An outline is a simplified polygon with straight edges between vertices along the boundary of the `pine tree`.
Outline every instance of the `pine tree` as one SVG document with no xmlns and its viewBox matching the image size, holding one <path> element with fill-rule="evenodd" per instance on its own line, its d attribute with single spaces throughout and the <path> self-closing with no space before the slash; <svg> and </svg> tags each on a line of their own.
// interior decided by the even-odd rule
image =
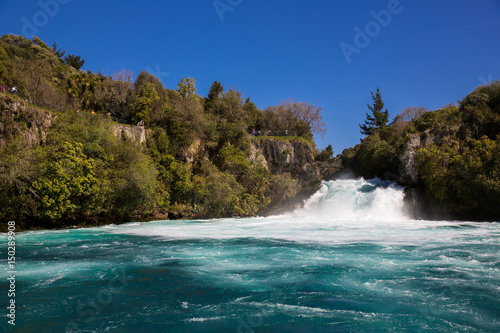
<svg viewBox="0 0 500 333">
<path fill-rule="evenodd" d="M 224 91 L 224 89 L 220 82 L 216 81 L 214 81 L 209 91 L 208 96 L 208 100 L 212 101 L 221 97 Z"/>
<path fill-rule="evenodd" d="M 386 108 L 384 112 L 384 104 L 382 100 L 380 92 L 378 86 L 375 96 L 372 91 L 371 94 L 373 101 L 373 105 L 366 104 L 373 115 L 366 113 L 367 118 L 364 124 L 360 124 L 361 134 L 365 135 L 369 135 L 373 133 L 377 129 L 387 126 L 389 118 L 389 113 Z"/>
</svg>

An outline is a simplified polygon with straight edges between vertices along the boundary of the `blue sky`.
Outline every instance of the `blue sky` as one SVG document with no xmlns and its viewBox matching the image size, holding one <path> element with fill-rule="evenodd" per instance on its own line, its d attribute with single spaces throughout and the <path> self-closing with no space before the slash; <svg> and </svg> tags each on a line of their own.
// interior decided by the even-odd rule
<svg viewBox="0 0 500 333">
<path fill-rule="evenodd" d="M 323 138 L 316 138 L 319 148 L 332 144 L 335 154 L 358 143 L 361 137 L 358 125 L 364 121 L 371 92 L 379 86 L 383 99 L 392 117 L 408 106 L 421 106 L 434 109 L 459 100 L 483 83 L 500 78 L 500 0 L 402 0 L 358 1 L 324 0 L 312 1 L 274 0 L 186 0 L 182 1 L 76 0 L 0 0 L 0 34 L 12 33 L 29 37 L 36 35 L 51 46 L 54 41 L 68 53 L 80 55 L 87 61 L 83 68 L 110 75 L 122 69 L 130 70 L 136 75 L 144 68 L 159 76 L 167 88 L 174 89 L 182 76 L 196 78 L 198 94 L 205 96 L 214 79 L 220 81 L 226 89 L 236 88 L 262 108 L 292 98 L 322 107 L 328 131 Z"/>
</svg>

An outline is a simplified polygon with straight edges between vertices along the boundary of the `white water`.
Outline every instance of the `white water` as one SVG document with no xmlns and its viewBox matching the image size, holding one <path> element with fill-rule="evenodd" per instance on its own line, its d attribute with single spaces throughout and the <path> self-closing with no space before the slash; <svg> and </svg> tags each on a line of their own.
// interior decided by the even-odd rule
<svg viewBox="0 0 500 333">
<path fill-rule="evenodd" d="M 469 236 L 473 235 L 482 236 L 490 232 L 487 224 L 478 229 L 467 228 L 450 235 L 446 227 L 457 226 L 457 221 L 435 221 L 411 220 L 405 213 L 403 188 L 393 183 L 379 180 L 358 180 L 324 181 L 319 191 L 306 201 L 304 207 L 287 214 L 277 216 L 249 218 L 245 219 L 236 218 L 201 221 L 161 221 L 144 224 L 138 223 L 105 227 L 110 233 L 154 237 L 166 240 L 253 238 L 283 240 L 302 243 L 340 244 L 355 243 L 365 243 L 419 245 L 429 242 L 460 242 L 459 235 Z M 477 222 L 460 222 L 460 226 L 477 225 Z"/>
</svg>

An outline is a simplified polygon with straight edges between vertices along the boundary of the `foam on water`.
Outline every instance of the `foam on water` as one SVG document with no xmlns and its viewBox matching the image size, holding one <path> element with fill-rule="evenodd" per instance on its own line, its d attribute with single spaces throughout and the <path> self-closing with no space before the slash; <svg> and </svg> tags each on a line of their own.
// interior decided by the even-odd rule
<svg viewBox="0 0 500 333">
<path fill-rule="evenodd" d="M 491 232 L 487 225 L 471 222 L 435 221 L 411 220 L 405 214 L 403 187 L 379 179 L 367 180 L 359 179 L 324 182 L 318 192 L 306 201 L 304 207 L 287 214 L 278 216 L 250 218 L 244 219 L 236 218 L 200 221 L 162 221 L 145 224 L 130 224 L 107 227 L 105 231 L 110 233 L 152 237 L 165 240 L 227 239 L 246 238 L 283 240 L 302 243 L 340 244 L 353 243 L 365 243 L 420 245 L 431 242 L 461 242 L 463 237 L 477 236 L 481 238 Z M 450 233 L 447 227 L 456 228 L 455 233 Z M 488 240 L 497 244 L 498 238 L 494 237 Z"/>
<path fill-rule="evenodd" d="M 19 328 L 37 327 L 38 331 L 63 331 L 67 322 L 75 322 L 82 331 L 110 331 L 131 332 L 144 331 L 235 332 L 266 331 L 285 332 L 318 331 L 416 331 L 432 329 L 445 332 L 466 331 L 496 331 L 500 324 L 500 224 L 492 223 L 411 220 L 404 215 L 404 189 L 389 182 L 359 179 L 324 182 L 319 191 L 306 201 L 304 207 L 280 216 L 192 221 L 164 221 L 118 225 L 76 230 L 27 232 L 17 235 L 19 283 L 18 298 L 28 316 L 19 316 Z M 115 293 L 109 286 L 112 281 L 123 281 L 123 291 Z M 0 289 L 6 290 L 5 272 L 0 272 Z M 94 307 L 89 306 L 99 298 L 103 300 Z M 87 315 L 91 309 L 97 309 L 91 317 Z M 0 240 L 5 244 L 6 237 L 0 235 Z"/>
<path fill-rule="evenodd" d="M 365 220 L 367 219 L 400 220 L 409 218 L 403 213 L 404 201 L 404 197 L 403 188 L 394 183 L 375 179 L 369 180 L 359 179 L 357 180 L 340 180 L 323 182 L 319 191 L 306 201 L 304 207 L 294 212 L 295 215 L 302 216 L 324 217 L 338 219 L 344 219 Z"/>
</svg>

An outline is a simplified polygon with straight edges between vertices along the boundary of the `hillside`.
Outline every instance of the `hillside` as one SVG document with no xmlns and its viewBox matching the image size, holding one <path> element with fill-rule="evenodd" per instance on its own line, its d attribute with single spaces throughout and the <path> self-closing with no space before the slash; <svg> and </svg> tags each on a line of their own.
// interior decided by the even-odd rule
<svg viewBox="0 0 500 333">
<path fill-rule="evenodd" d="M 500 82 L 496 81 L 488 85 L 479 87 L 460 101 L 458 106 L 450 105 L 434 111 L 428 111 L 423 108 L 408 108 L 402 113 L 396 116 L 391 124 L 378 126 L 355 147 L 344 150 L 342 154 L 343 166 L 366 178 L 378 177 L 393 180 L 407 187 L 407 196 L 410 202 L 416 201 L 416 215 L 423 218 L 485 220 L 500 220 Z"/>
<path fill-rule="evenodd" d="M 7 35 L 0 38 L 0 85 L 6 88 L 0 95 L 0 185 L 3 190 L 0 195 L 0 220 L 16 220 L 20 228 L 59 227 L 159 218 L 244 216 L 270 213 L 281 207 L 291 207 L 318 187 L 322 170 L 336 169 L 332 150 L 317 151 L 312 135 L 325 131 L 319 108 L 302 102 L 289 101 L 261 110 L 250 100 L 234 89 L 226 91 L 216 80 L 205 98 L 198 95 L 194 78 L 181 79 L 175 90 L 165 88 L 158 78 L 147 72 L 141 72 L 133 81 L 132 74 L 125 71 L 109 76 L 79 70 L 85 61 L 78 56 L 64 54 L 56 44 L 51 48 L 35 37 L 32 41 L 19 36 Z"/>
</svg>

